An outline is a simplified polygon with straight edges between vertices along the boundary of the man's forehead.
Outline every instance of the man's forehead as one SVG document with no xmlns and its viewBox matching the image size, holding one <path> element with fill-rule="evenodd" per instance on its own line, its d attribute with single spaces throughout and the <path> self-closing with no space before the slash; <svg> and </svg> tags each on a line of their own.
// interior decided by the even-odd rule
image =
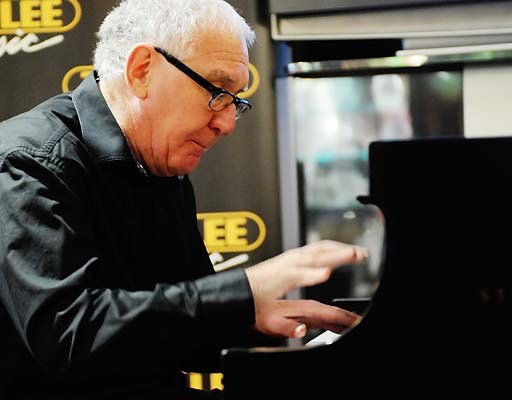
<svg viewBox="0 0 512 400">
<path fill-rule="evenodd" d="M 221 86 L 238 85 L 242 83 L 244 83 L 238 81 L 226 71 L 219 69 L 215 69 L 211 71 L 204 77 L 208 80 L 213 82 L 217 82 L 221 84 Z M 246 90 L 248 85 L 244 85 L 246 86 L 241 90 Z"/>
<path fill-rule="evenodd" d="M 218 68 L 222 64 L 214 64 L 218 62 L 239 63 L 247 66 L 249 62 L 249 58 L 248 49 L 246 43 L 238 37 L 232 37 L 224 34 L 220 40 L 219 35 L 202 35 L 200 39 L 198 39 L 194 42 L 192 58 L 208 59 L 214 62 L 213 66 Z"/>
</svg>

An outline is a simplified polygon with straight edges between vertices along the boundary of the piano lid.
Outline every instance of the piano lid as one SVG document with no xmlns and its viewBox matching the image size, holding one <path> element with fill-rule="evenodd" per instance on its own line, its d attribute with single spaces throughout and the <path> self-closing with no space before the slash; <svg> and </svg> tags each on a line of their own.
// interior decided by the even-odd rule
<svg viewBox="0 0 512 400">
<path fill-rule="evenodd" d="M 276 394 L 289 398 L 364 399 L 387 395 L 395 399 L 467 398 L 477 396 L 482 399 L 511 398 L 512 392 L 507 364 L 512 358 L 512 244 L 512 197 L 508 187 L 512 179 L 512 138 L 438 138 L 372 142 L 369 149 L 370 193 L 359 201 L 379 207 L 385 219 L 384 263 L 379 285 L 360 323 L 330 344 L 293 349 L 227 349 L 222 355 L 225 399 L 254 399 Z"/>
</svg>

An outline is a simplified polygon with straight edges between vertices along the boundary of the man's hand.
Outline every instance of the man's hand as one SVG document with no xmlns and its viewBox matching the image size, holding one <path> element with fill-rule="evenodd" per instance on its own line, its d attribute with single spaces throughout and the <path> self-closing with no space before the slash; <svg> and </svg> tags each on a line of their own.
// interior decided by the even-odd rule
<svg viewBox="0 0 512 400">
<path fill-rule="evenodd" d="M 253 294 L 255 304 L 256 320 L 255 328 L 265 334 L 288 337 L 301 337 L 305 335 L 307 328 L 322 328 L 331 330 L 335 332 L 341 332 L 359 319 L 356 314 L 311 300 L 285 300 L 281 299 L 285 294 L 300 287 L 311 286 L 325 282 L 329 279 L 333 269 L 348 264 L 361 262 L 368 257 L 368 252 L 365 248 L 329 240 L 324 240 L 298 248 L 290 250 L 254 266 L 247 268 L 246 271 Z"/>
<path fill-rule="evenodd" d="M 323 328 L 338 333 L 342 332 L 359 321 L 360 317 L 355 313 L 332 306 L 323 304 L 313 300 L 270 300 L 268 301 L 260 301 L 256 307 L 256 329 L 265 334 L 273 336 L 300 338 L 304 336 L 308 329 Z"/>
</svg>

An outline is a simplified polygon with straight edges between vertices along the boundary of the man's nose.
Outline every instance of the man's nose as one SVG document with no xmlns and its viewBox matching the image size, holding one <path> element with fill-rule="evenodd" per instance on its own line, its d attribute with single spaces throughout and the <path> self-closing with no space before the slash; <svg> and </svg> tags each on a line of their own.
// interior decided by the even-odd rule
<svg viewBox="0 0 512 400">
<path fill-rule="evenodd" d="M 235 128 L 236 122 L 235 114 L 236 112 L 234 103 L 230 105 L 221 111 L 214 112 L 212 119 L 210 122 L 210 128 L 216 130 L 220 134 L 224 136 L 231 134 Z"/>
</svg>

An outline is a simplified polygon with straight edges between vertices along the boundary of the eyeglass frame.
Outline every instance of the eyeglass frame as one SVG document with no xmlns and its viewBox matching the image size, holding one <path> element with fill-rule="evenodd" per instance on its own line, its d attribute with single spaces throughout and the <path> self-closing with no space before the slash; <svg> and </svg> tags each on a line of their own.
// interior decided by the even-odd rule
<svg viewBox="0 0 512 400">
<path fill-rule="evenodd" d="M 248 110 L 252 108 L 252 104 L 248 100 L 242 99 L 228 91 L 214 85 L 209 81 L 193 70 L 185 64 L 162 48 L 154 46 L 154 49 L 166 59 L 170 63 L 210 93 L 212 96 L 208 104 L 209 107 L 212 111 L 217 112 L 222 111 L 230 105 L 234 103 L 236 112 L 234 117 L 237 119 Z M 221 109 L 215 110 L 211 104 L 219 95 L 227 95 L 231 97 L 232 101 L 228 103 Z"/>
</svg>

